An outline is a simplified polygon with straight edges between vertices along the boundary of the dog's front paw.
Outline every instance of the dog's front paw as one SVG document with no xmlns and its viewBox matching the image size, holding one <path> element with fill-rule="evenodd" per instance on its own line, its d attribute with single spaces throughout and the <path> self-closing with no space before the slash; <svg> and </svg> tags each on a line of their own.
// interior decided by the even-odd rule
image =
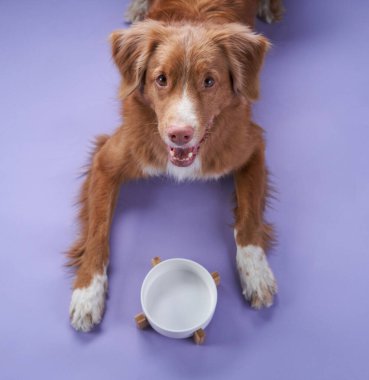
<svg viewBox="0 0 369 380">
<path fill-rule="evenodd" d="M 105 298 L 107 287 L 107 278 L 106 274 L 100 275 L 98 274 L 93 277 L 93 279 L 88 287 L 76 288 L 73 292 L 70 307 L 70 320 L 73 327 L 78 331 L 89 332 L 96 324 L 100 323 L 104 312 Z"/>
<path fill-rule="evenodd" d="M 249 301 L 252 307 L 259 310 L 262 307 L 268 307 L 272 305 L 274 296 L 277 292 L 277 287 L 275 279 L 267 261 L 265 254 L 262 248 L 254 245 L 248 245 L 244 247 L 237 247 L 237 267 L 239 272 L 243 294 L 247 301 Z"/>
</svg>

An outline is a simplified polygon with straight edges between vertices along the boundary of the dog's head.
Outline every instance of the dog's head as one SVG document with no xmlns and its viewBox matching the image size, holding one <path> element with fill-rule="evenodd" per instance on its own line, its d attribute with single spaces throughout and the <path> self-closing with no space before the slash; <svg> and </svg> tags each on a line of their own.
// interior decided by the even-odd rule
<svg viewBox="0 0 369 380">
<path fill-rule="evenodd" d="M 252 33 L 248 27 L 239 24 L 213 25 L 166 25 L 160 22 L 149 20 L 132 25 L 131 29 L 114 32 L 111 37 L 113 56 L 122 76 L 122 99 L 135 91 L 145 103 L 154 110 L 160 135 L 167 146 L 170 161 L 176 166 L 188 166 L 192 164 L 214 121 L 224 108 L 229 106 L 235 101 L 254 101 L 258 96 L 258 75 L 269 43 L 264 37 Z"/>
</svg>

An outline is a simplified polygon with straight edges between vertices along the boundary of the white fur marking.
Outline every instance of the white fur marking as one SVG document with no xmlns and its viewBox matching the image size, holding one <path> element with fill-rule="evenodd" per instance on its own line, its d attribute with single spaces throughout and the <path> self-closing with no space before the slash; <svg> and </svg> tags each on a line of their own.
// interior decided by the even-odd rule
<svg viewBox="0 0 369 380">
<path fill-rule="evenodd" d="M 180 182 L 187 180 L 194 180 L 200 178 L 201 178 L 201 162 L 200 157 L 196 157 L 195 160 L 190 166 L 186 167 L 179 167 L 173 164 L 169 161 L 168 160 L 167 169 L 167 175 Z"/>
<path fill-rule="evenodd" d="M 246 300 L 251 301 L 253 307 L 258 308 L 264 306 L 268 307 L 272 305 L 273 297 L 277 290 L 275 279 L 267 261 L 265 253 L 261 247 L 252 245 L 248 245 L 243 247 L 237 245 L 237 253 L 236 260 L 244 296 L 245 296 Z"/>
<path fill-rule="evenodd" d="M 226 172 L 218 174 L 203 174 L 201 168 L 201 159 L 198 155 L 193 163 L 193 164 L 187 167 L 179 167 L 174 165 L 168 160 L 167 164 L 166 169 L 156 168 L 150 165 L 142 166 L 142 170 L 145 176 L 152 177 L 157 177 L 163 175 L 165 175 L 179 182 L 188 181 L 200 180 L 204 181 L 209 180 L 217 180 L 229 173 Z"/>
<path fill-rule="evenodd" d="M 186 88 L 183 93 L 182 97 L 175 107 L 176 122 L 181 123 L 179 124 L 187 125 L 191 126 L 196 129 L 198 125 L 198 121 L 197 117 L 193 103 L 188 96 Z"/>
<path fill-rule="evenodd" d="M 104 309 L 105 301 L 105 296 L 107 289 L 107 281 L 106 268 L 102 274 L 96 274 L 88 287 L 78 288 L 73 291 L 70 307 L 70 317 L 72 326 L 79 331 L 87 332 L 91 330 L 93 326 L 97 324 L 101 321 Z"/>
<path fill-rule="evenodd" d="M 150 177 L 154 177 L 162 175 L 164 172 L 162 169 L 158 168 L 155 167 L 150 165 L 147 165 L 142 167 L 142 170 L 144 174 Z"/>
</svg>

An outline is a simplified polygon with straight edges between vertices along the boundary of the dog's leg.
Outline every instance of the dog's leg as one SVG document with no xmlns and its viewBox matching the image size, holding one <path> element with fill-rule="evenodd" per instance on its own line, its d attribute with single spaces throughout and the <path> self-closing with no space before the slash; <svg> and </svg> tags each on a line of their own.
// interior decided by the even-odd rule
<svg viewBox="0 0 369 380">
<path fill-rule="evenodd" d="M 114 207 L 119 190 L 120 178 L 120 167 L 113 167 L 110 152 L 108 136 L 103 136 L 98 143 L 96 150 L 92 158 L 92 163 L 82 188 L 80 199 L 81 205 L 80 215 L 81 235 L 77 242 L 69 251 L 70 265 L 77 267 L 70 307 L 70 315 L 71 323 L 76 330 L 87 331 L 100 322 L 104 311 L 105 299 L 108 284 L 107 275 L 107 269 L 109 253 L 109 231 Z"/>
<path fill-rule="evenodd" d="M 280 21 L 284 12 L 284 8 L 282 2 L 282 0 L 260 0 L 259 2 L 258 17 L 262 20 L 270 24 L 277 21 Z"/>
<path fill-rule="evenodd" d="M 149 0 L 132 0 L 132 1 L 128 9 L 125 14 L 125 18 L 127 22 L 131 22 L 132 23 L 138 21 L 140 21 L 144 19 L 148 11 L 149 5 Z"/>
<path fill-rule="evenodd" d="M 256 150 L 244 167 L 235 172 L 234 176 L 237 202 L 237 206 L 235 210 L 235 237 L 237 248 L 237 254 L 236 259 L 243 292 L 246 300 L 250 302 L 251 306 L 258 309 L 264 306 L 270 306 L 277 291 L 276 282 L 267 260 L 265 252 L 272 235 L 272 227 L 264 222 L 263 215 L 267 190 L 267 173 L 264 160 L 264 144 L 260 142 L 260 146 Z"/>
</svg>

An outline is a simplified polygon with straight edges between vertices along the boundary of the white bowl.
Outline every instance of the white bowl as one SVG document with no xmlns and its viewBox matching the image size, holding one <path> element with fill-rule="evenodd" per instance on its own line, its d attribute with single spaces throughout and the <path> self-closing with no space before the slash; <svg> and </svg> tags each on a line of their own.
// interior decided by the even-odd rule
<svg viewBox="0 0 369 380">
<path fill-rule="evenodd" d="M 217 301 L 217 289 L 213 278 L 209 272 L 201 265 L 194 261 L 178 258 L 163 261 L 153 267 L 144 279 L 141 290 L 141 299 L 142 309 L 146 317 L 152 328 L 162 335 L 173 338 L 186 338 L 193 335 L 200 328 L 204 329 L 208 325 L 212 318 L 214 313 Z"/>
</svg>

